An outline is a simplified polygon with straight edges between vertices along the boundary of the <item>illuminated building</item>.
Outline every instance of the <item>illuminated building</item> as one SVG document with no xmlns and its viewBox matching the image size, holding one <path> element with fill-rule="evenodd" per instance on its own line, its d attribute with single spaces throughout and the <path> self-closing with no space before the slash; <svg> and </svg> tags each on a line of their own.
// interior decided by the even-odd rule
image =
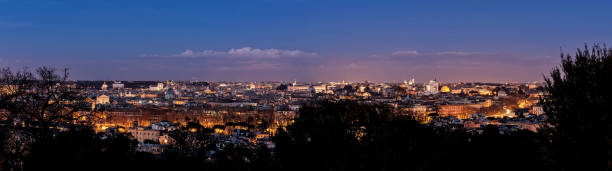
<svg viewBox="0 0 612 171">
<path fill-rule="evenodd" d="M 537 106 L 535 105 L 531 107 L 530 113 L 537 115 L 545 114 L 544 113 L 544 111 L 542 106 Z"/>
<path fill-rule="evenodd" d="M 519 100 L 518 101 L 518 108 L 527 108 L 531 106 L 531 102 L 527 100 L 523 99 Z"/>
<path fill-rule="evenodd" d="M 367 87 L 364 86 L 359 86 L 358 91 L 361 92 L 365 92 L 365 88 Z"/>
<path fill-rule="evenodd" d="M 255 138 L 258 139 L 262 139 L 269 138 L 270 134 L 266 132 L 256 132 L 255 134 Z"/>
<path fill-rule="evenodd" d="M 440 91 L 441 92 L 446 93 L 450 92 L 450 88 L 447 86 L 443 86 Z"/>
<path fill-rule="evenodd" d="M 487 107 L 491 107 L 493 103 L 494 102 L 490 99 L 488 99 L 481 103 L 483 108 L 484 106 L 486 108 Z"/>
<path fill-rule="evenodd" d="M 251 83 L 250 82 L 247 88 L 248 90 L 252 90 L 256 88 L 255 84 Z"/>
<path fill-rule="evenodd" d="M 173 104 L 178 105 L 183 105 L 187 102 L 186 101 L 182 100 L 175 100 L 174 99 Z"/>
<path fill-rule="evenodd" d="M 411 107 L 410 108 L 409 110 L 415 114 L 422 115 L 426 115 L 427 113 L 427 108 L 428 110 L 427 106 L 421 105 L 415 105 Z"/>
<path fill-rule="evenodd" d="M 204 89 L 204 94 L 215 94 L 216 92 L 211 90 L 209 87 L 206 87 L 205 91 Z"/>
<path fill-rule="evenodd" d="M 461 89 L 453 89 L 452 91 L 451 89 L 451 94 L 459 94 L 463 93 L 463 90 Z"/>
<path fill-rule="evenodd" d="M 325 85 L 319 85 L 317 86 L 313 86 L 313 88 L 316 94 L 317 93 L 326 93 L 326 89 L 327 90 Z"/>
<path fill-rule="evenodd" d="M 483 88 L 482 89 L 478 89 L 478 94 L 483 95 L 492 95 L 492 91 L 488 90 L 490 89 Z"/>
<path fill-rule="evenodd" d="M 500 97 L 506 97 L 507 95 L 506 91 L 505 91 L 502 89 L 501 89 L 497 92 L 497 96 Z"/>
<path fill-rule="evenodd" d="M 467 115 L 469 114 L 470 110 L 469 110 L 467 105 L 461 104 L 450 104 L 448 105 L 440 105 L 438 111 L 439 114 L 443 116 L 454 116 L 460 119 L 464 119 L 468 117 Z"/>
<path fill-rule="evenodd" d="M 151 94 L 148 93 L 144 94 L 140 94 L 140 97 L 143 98 L 156 98 L 157 96 L 157 94 Z"/>
<path fill-rule="evenodd" d="M 288 89 L 290 91 L 306 91 L 310 90 L 310 86 L 302 85 L 292 85 L 294 86 L 289 86 Z"/>
<path fill-rule="evenodd" d="M 123 89 L 124 88 L 124 84 L 120 82 L 115 82 L 112 84 L 112 88 L 115 89 Z"/>
<path fill-rule="evenodd" d="M 528 84 L 528 88 L 531 89 L 536 89 L 537 87 L 537 85 L 533 83 L 532 84 Z"/>
<path fill-rule="evenodd" d="M 365 97 L 370 97 L 371 95 L 371 94 L 367 92 L 362 92 L 364 93 L 359 93 L 355 94 L 358 96 Z"/>
<path fill-rule="evenodd" d="M 109 96 L 105 95 L 101 95 L 97 97 L 96 100 L 96 104 L 108 104 L 110 103 L 110 99 Z"/>
<path fill-rule="evenodd" d="M 146 129 L 141 127 L 137 127 L 135 128 L 130 128 L 126 131 L 129 133 L 139 142 L 143 142 L 146 140 L 151 140 L 155 141 L 159 140 L 160 132 L 156 130 L 150 129 Z"/>
<path fill-rule="evenodd" d="M 161 83 L 161 82 L 156 85 L 158 86 L 150 86 L 148 89 L 151 91 L 162 91 L 164 88 L 164 83 Z"/>
<path fill-rule="evenodd" d="M 437 80 L 430 80 L 428 84 L 425 87 L 425 94 L 428 95 L 437 94 L 438 92 L 439 84 L 435 81 Z"/>
<path fill-rule="evenodd" d="M 159 136 L 158 140 L 160 144 L 165 145 L 166 145 L 174 143 L 174 139 L 173 139 L 166 133 L 164 134 L 160 136 Z"/>
<path fill-rule="evenodd" d="M 107 90 L 108 86 L 105 81 L 101 87 L 101 90 Z"/>
</svg>

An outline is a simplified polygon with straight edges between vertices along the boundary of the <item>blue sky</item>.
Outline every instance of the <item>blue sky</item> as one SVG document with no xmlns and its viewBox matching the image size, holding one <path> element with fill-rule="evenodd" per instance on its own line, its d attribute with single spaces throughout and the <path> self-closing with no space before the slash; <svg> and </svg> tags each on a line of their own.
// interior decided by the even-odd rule
<svg viewBox="0 0 612 171">
<path fill-rule="evenodd" d="M 24 66 L 34 67 L 42 65 L 71 69 L 72 79 L 138 80 L 191 80 L 289 80 L 318 81 L 341 80 L 370 80 L 379 81 L 402 80 L 414 77 L 421 82 L 435 77 L 445 81 L 518 81 L 541 80 L 543 75 L 559 62 L 560 49 L 571 53 L 585 44 L 612 42 L 612 12 L 608 11 L 612 1 L 357 1 L 272 0 L 218 1 L 99 1 L 60 1 L 0 0 L 0 66 L 18 68 Z"/>
</svg>

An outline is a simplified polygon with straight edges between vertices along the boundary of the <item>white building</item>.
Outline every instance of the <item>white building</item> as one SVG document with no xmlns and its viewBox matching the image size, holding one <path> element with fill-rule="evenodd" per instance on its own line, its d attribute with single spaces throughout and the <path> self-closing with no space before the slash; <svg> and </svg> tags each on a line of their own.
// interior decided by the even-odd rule
<svg viewBox="0 0 612 171">
<path fill-rule="evenodd" d="M 105 81 L 101 87 L 101 90 L 107 90 L 108 86 Z"/>
<path fill-rule="evenodd" d="M 124 84 L 120 82 L 115 82 L 112 84 L 112 88 L 115 89 L 123 89 L 124 88 Z"/>
<path fill-rule="evenodd" d="M 174 125 L 164 121 L 161 122 L 157 123 L 155 123 L 151 124 L 151 128 L 154 130 L 165 131 L 172 131 L 177 129 L 178 128 Z"/>
<path fill-rule="evenodd" d="M 310 86 L 304 85 L 292 85 L 294 86 L 289 86 L 288 89 L 288 91 L 308 91 L 310 90 Z"/>
<path fill-rule="evenodd" d="M 161 83 L 161 82 L 156 85 L 158 86 L 150 86 L 149 89 L 151 91 L 160 91 L 164 90 L 164 83 Z"/>
<path fill-rule="evenodd" d="M 426 85 L 425 86 L 425 94 L 427 95 L 436 94 L 440 91 L 438 91 L 439 85 L 439 83 L 434 80 L 430 80 L 428 84 Z"/>
</svg>

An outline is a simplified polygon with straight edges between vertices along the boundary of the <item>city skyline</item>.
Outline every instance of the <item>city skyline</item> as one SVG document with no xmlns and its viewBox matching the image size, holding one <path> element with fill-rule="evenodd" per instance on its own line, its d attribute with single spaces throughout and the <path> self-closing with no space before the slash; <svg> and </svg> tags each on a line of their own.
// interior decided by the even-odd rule
<svg viewBox="0 0 612 171">
<path fill-rule="evenodd" d="M 608 1 L 592 1 L 588 4 L 557 0 L 553 3 L 524 1 L 511 3 L 470 1 L 456 2 L 449 1 L 433 2 L 394 2 L 338 1 L 332 2 L 299 0 L 291 1 L 278 1 L 274 0 L 229 2 L 200 2 L 166 3 L 159 1 L 133 2 L 112 2 L 22 1 L 0 0 L 0 66 L 16 69 L 26 66 L 33 68 L 44 65 L 59 68 L 70 68 L 72 80 L 207 80 L 222 81 L 295 80 L 307 82 L 326 81 L 398 81 L 414 78 L 420 83 L 436 78 L 441 81 L 517 82 L 540 81 L 554 66 L 558 66 L 560 52 L 570 53 L 586 44 L 611 42 L 612 38 L 606 31 L 612 30 L 612 23 L 604 21 L 612 16 L 605 8 L 612 4 Z"/>
<path fill-rule="evenodd" d="M 0 0 L 0 171 L 61 170 L 269 170 L 348 170 L 352 171 L 421 170 L 611 170 L 612 166 L 612 107 L 612 76 L 612 23 L 611 0 L 520 0 L 508 1 L 458 0 L 417 1 L 395 0 L 374 1 L 368 0 L 188 0 L 174 1 L 152 0 Z"/>
</svg>

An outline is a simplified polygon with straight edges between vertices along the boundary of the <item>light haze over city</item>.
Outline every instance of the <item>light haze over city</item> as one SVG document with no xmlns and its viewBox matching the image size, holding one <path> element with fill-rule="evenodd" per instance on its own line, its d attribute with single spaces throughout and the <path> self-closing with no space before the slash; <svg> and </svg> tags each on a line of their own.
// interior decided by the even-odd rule
<svg viewBox="0 0 612 171">
<path fill-rule="evenodd" d="M 414 77 L 419 83 L 436 78 L 441 81 L 471 81 L 494 82 L 517 81 L 541 81 L 551 68 L 558 64 L 560 52 L 573 52 L 578 48 L 588 44 L 611 40 L 612 22 L 607 21 L 612 15 L 609 11 L 610 1 L 569 2 L 565 1 L 524 1 L 495 2 L 491 1 L 443 1 L 419 2 L 397 1 L 382 4 L 375 1 L 326 1 L 292 0 L 224 1 L 183 1 L 179 3 L 166 1 L 33 1 L 0 0 L 0 65 L 14 68 L 44 66 L 71 68 L 71 79 L 82 80 L 201 80 L 234 81 L 282 80 L 315 81 L 367 80 L 376 81 L 408 80 Z"/>
</svg>

